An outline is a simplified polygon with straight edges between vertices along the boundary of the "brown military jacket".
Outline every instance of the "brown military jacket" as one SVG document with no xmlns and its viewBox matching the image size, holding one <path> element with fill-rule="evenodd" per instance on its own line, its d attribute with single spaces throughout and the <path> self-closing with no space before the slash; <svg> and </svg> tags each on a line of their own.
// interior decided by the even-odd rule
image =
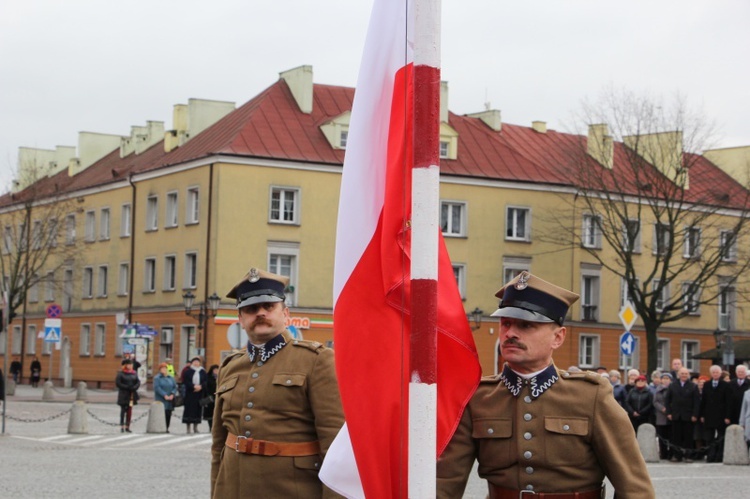
<svg viewBox="0 0 750 499">
<path fill-rule="evenodd" d="M 246 349 L 226 359 L 219 370 L 213 426 L 211 481 L 211 493 L 214 498 L 256 497 L 261 498 L 310 498 L 335 496 L 317 479 L 322 459 L 344 421 L 334 366 L 333 351 L 316 342 L 296 340 L 284 332 L 286 344 L 277 348 L 265 360 L 258 354 L 252 362 Z M 319 441 L 322 454 L 314 456 L 286 457 L 253 455 L 238 453 L 225 445 L 228 432 L 240 436 L 274 442 L 293 443 Z"/>
<path fill-rule="evenodd" d="M 456 432 L 437 464 L 438 498 L 458 498 L 462 496 L 474 460 L 478 459 L 478 474 L 492 484 L 510 489 L 552 493 L 581 492 L 598 489 L 606 475 L 611 482 L 619 499 L 647 499 L 655 497 L 647 468 L 638 447 L 633 428 L 625 412 L 614 399 L 610 383 L 595 373 L 568 373 L 552 367 L 541 374 L 538 384 L 525 381 L 507 368 L 499 375 L 483 379 L 465 411 Z"/>
</svg>

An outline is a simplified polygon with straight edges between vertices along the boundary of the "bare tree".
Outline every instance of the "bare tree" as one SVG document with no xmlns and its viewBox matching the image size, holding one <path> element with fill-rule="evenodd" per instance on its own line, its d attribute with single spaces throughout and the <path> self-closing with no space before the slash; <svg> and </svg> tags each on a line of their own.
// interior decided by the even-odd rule
<svg viewBox="0 0 750 499">
<path fill-rule="evenodd" d="M 585 104 L 579 119 L 589 125 L 587 135 L 571 135 L 563 163 L 576 190 L 575 196 L 566 198 L 567 207 L 546 215 L 556 228 L 545 238 L 563 246 L 578 245 L 602 268 L 619 277 L 646 331 L 649 373 L 657 367 L 657 332 L 662 325 L 700 314 L 701 306 L 733 308 L 734 289 L 746 289 L 747 282 L 742 280 L 750 262 L 746 244 L 738 244 L 748 237 L 749 191 L 699 154 L 707 147 L 713 132 L 711 124 L 689 109 L 681 98 L 667 104 L 630 93 L 609 90 L 597 103 Z M 728 320 L 721 327 L 729 329 L 732 323 Z"/>
</svg>

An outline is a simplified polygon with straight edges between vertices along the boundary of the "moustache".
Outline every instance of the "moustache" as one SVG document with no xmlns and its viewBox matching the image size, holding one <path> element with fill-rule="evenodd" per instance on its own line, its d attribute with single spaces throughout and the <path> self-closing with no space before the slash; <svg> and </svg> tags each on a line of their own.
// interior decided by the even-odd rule
<svg viewBox="0 0 750 499">
<path fill-rule="evenodd" d="M 522 343 L 515 339 L 507 339 L 502 345 L 502 347 L 505 347 L 511 345 L 515 347 L 523 350 L 527 350 L 528 349 L 526 345 Z"/>
<path fill-rule="evenodd" d="M 272 326 L 272 324 L 268 321 L 262 318 L 257 318 L 251 325 L 252 328 L 257 327 L 255 326 L 261 325 Z"/>
</svg>

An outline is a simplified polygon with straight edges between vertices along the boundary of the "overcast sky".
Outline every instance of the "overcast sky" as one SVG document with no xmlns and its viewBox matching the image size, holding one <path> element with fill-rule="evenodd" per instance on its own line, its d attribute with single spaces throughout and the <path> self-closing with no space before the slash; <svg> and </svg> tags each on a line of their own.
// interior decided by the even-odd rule
<svg viewBox="0 0 750 499">
<path fill-rule="evenodd" d="M 172 106 L 196 98 L 234 101 L 239 106 L 276 81 L 279 72 L 305 64 L 313 66 L 315 83 L 355 86 L 372 0 L 131 0 L 120 2 L 96 0 L 0 0 L 0 185 L 4 191 L 16 167 L 18 146 L 52 149 L 57 145 L 76 145 L 79 130 L 129 136 L 131 125 L 144 125 L 147 120 L 165 121 L 166 130 L 172 127 Z M 443 0 L 442 51 L 442 78 L 450 83 L 449 108 L 459 114 L 483 111 L 486 102 L 502 112 L 503 122 L 529 126 L 532 120 L 547 121 L 549 128 L 563 130 L 583 99 L 597 97 L 607 86 L 671 96 L 678 92 L 718 125 L 718 146 L 750 145 L 750 1 L 744 0 Z"/>
</svg>

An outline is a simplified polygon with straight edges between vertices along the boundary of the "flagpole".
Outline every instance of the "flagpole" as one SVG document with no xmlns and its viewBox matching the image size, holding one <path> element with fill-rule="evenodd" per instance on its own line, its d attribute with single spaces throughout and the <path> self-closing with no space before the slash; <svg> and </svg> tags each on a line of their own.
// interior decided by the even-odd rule
<svg viewBox="0 0 750 499">
<path fill-rule="evenodd" d="M 412 173 L 411 316 L 409 406 L 409 443 L 408 490 L 410 498 L 434 498 L 436 493 L 437 403 L 437 323 L 439 184 L 440 67 L 440 0 L 414 0 L 415 15 L 414 40 L 414 162 Z"/>
</svg>

